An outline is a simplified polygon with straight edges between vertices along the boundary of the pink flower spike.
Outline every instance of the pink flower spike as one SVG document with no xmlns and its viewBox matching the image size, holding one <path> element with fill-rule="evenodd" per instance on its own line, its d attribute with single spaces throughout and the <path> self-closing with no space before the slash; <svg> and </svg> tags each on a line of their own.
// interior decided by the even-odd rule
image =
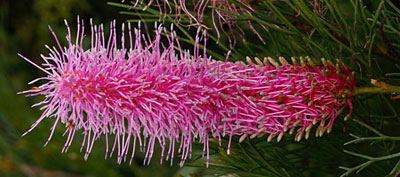
<svg viewBox="0 0 400 177">
<path fill-rule="evenodd" d="M 144 164 L 149 164 L 152 158 L 156 141 L 162 148 L 161 156 L 172 164 L 176 150 L 180 155 L 180 166 L 191 157 L 193 139 L 197 139 L 203 146 L 203 156 L 209 159 L 209 141 L 229 135 L 228 153 L 233 136 L 240 136 L 239 143 L 247 137 L 254 138 L 269 134 L 269 142 L 275 136 L 279 142 L 285 132 L 293 133 L 297 129 L 295 139 L 299 141 L 304 136 L 307 140 L 312 127 L 319 123 L 315 136 L 321 136 L 325 132 L 331 130 L 334 121 L 345 107 L 349 106 L 351 114 L 352 106 L 350 100 L 355 84 L 355 80 L 345 66 L 339 62 L 336 66 L 325 62 L 325 66 L 315 66 L 301 58 L 301 65 L 297 65 L 297 59 L 292 66 L 281 57 L 279 63 L 268 57 L 262 63 L 257 57 L 255 64 L 249 59 L 249 64 L 215 61 L 206 56 L 205 50 L 201 56 L 199 44 L 203 41 L 206 45 L 206 33 L 199 30 L 192 55 L 186 50 L 181 49 L 176 35 L 173 30 L 165 36 L 167 44 L 161 44 L 164 27 L 156 25 L 155 36 L 151 41 L 142 37 L 140 28 L 132 30 L 129 23 L 127 33 L 122 26 L 122 36 L 129 37 L 129 42 L 122 38 L 120 46 L 117 42 L 117 24 L 111 21 L 110 34 L 107 40 L 104 35 L 103 25 L 98 26 L 91 24 L 91 46 L 88 50 L 82 47 L 84 32 L 84 23 L 78 19 L 77 39 L 73 42 L 68 24 L 67 47 L 49 48 L 49 56 L 42 56 L 46 68 L 42 68 L 20 54 L 22 58 L 45 72 L 47 76 L 36 80 L 47 80 L 47 83 L 19 93 L 31 96 L 45 95 L 45 100 L 33 106 L 42 105 L 43 113 L 24 135 L 30 132 L 46 117 L 52 117 L 56 119 L 46 144 L 50 141 L 58 122 L 66 126 L 64 133 L 67 137 L 62 152 L 66 152 L 71 145 L 77 131 L 83 131 L 84 138 L 80 149 L 85 151 L 84 159 L 88 158 L 96 140 L 105 137 L 106 143 L 106 157 L 116 154 L 118 164 L 123 162 L 131 152 L 131 164 L 138 143 L 140 151 L 145 153 Z M 114 139 L 109 143 L 109 135 L 115 135 Z M 175 51 L 174 46 L 178 46 L 179 52 Z M 175 142 L 181 143 L 175 149 Z"/>
</svg>

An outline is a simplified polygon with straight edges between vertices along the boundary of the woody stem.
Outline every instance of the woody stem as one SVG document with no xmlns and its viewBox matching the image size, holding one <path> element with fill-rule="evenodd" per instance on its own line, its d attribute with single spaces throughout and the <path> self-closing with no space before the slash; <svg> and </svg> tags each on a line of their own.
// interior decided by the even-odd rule
<svg viewBox="0 0 400 177">
<path fill-rule="evenodd" d="M 396 86 L 390 85 L 382 81 L 378 81 L 373 79 L 371 79 L 371 84 L 372 84 L 376 87 L 363 87 L 355 88 L 354 93 L 353 91 L 353 96 L 356 96 L 361 94 L 376 93 L 395 93 L 400 94 L 400 87 L 398 86 Z"/>
</svg>

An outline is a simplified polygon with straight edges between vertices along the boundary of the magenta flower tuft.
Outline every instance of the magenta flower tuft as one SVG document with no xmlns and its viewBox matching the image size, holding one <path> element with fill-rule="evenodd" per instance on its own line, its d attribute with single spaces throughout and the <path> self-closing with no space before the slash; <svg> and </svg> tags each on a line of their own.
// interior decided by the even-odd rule
<svg viewBox="0 0 400 177">
<path fill-rule="evenodd" d="M 45 84 L 20 93 L 30 96 L 45 95 L 45 100 L 33 106 L 42 105 L 43 113 L 40 117 L 24 135 L 30 132 L 46 117 L 54 117 L 55 121 L 46 144 L 50 141 L 57 125 L 61 122 L 66 127 L 64 135 L 68 136 L 62 152 L 66 152 L 70 146 L 77 131 L 83 131 L 84 137 L 81 150 L 86 149 L 85 160 L 89 156 L 95 141 L 102 137 L 106 140 L 106 157 L 112 155 L 115 150 L 120 164 L 130 155 L 130 163 L 134 156 L 138 142 L 140 152 L 146 152 L 144 163 L 149 165 L 156 141 L 161 147 L 161 164 L 164 157 L 172 163 L 176 149 L 180 155 L 182 166 L 187 158 L 191 158 L 192 142 L 196 139 L 204 145 L 203 155 L 209 159 L 209 141 L 211 137 L 219 139 L 229 135 L 228 155 L 232 137 L 239 135 L 242 142 L 248 135 L 252 138 L 269 134 L 268 142 L 278 135 L 279 142 L 286 131 L 292 133 L 297 130 L 295 139 L 299 141 L 304 136 L 308 138 L 311 128 L 319 122 L 315 135 L 320 136 L 326 131 L 330 131 L 337 116 L 348 105 L 352 111 L 350 98 L 355 85 L 355 80 L 345 66 L 339 62 L 336 66 L 326 61 L 324 66 L 315 66 L 301 58 L 297 60 L 293 58 L 293 65 L 288 64 L 285 59 L 279 58 L 280 64 L 268 57 L 262 62 L 256 57 L 256 65 L 248 58 L 249 64 L 214 61 L 207 57 L 205 51 L 201 55 L 199 47 L 200 38 L 204 38 L 204 46 L 206 46 L 205 32 L 197 36 L 192 56 L 188 51 L 182 51 L 173 29 L 169 34 L 162 26 L 157 27 L 155 38 L 151 41 L 142 38 L 140 27 L 132 33 L 130 23 L 126 35 L 123 24 L 121 43 L 117 45 L 117 33 L 115 20 L 111 25 L 109 37 L 105 38 L 103 25 L 91 25 L 91 49 L 83 49 L 82 44 L 85 30 L 83 22 L 78 19 L 78 27 L 75 41 L 72 41 L 71 33 L 67 23 L 68 35 L 68 46 L 62 47 L 53 31 L 58 47 L 47 47 L 50 51 L 49 56 L 42 56 L 44 69 L 21 55 L 21 57 L 46 73 L 47 76 L 34 80 L 28 84 L 45 79 Z M 161 31 L 165 31 L 167 44 L 161 44 Z M 116 135 L 111 146 L 110 147 L 108 135 Z M 179 52 L 174 51 L 174 46 L 178 46 Z M 180 143 L 179 147 L 175 147 L 176 142 Z"/>
</svg>

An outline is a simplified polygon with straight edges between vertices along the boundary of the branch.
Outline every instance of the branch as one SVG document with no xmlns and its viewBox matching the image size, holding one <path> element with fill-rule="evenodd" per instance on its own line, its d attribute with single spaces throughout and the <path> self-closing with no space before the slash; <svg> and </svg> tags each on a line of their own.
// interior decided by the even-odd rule
<svg viewBox="0 0 400 177">
<path fill-rule="evenodd" d="M 358 137 L 355 139 L 348 142 L 344 143 L 344 145 L 348 145 L 350 144 L 362 142 L 367 141 L 400 141 L 400 137 L 385 136 L 381 136 L 379 137 Z M 353 137 L 355 137 L 354 135 Z"/>
<path fill-rule="evenodd" d="M 353 96 L 356 96 L 361 94 L 376 93 L 395 93 L 400 94 L 400 87 L 398 86 L 396 86 L 390 85 L 382 81 L 374 80 L 376 79 L 371 79 L 371 84 L 372 84 L 376 87 L 364 87 L 356 88 L 353 93 Z"/>
<path fill-rule="evenodd" d="M 386 156 L 376 157 L 372 157 L 357 153 L 345 150 L 344 151 L 345 153 L 358 157 L 367 159 L 369 160 L 355 167 L 351 168 L 343 167 L 338 167 L 347 171 L 340 176 L 342 177 L 347 176 L 355 171 L 358 173 L 368 166 L 376 162 L 386 160 L 392 159 L 398 157 L 400 157 L 400 152 L 393 154 L 388 155 Z"/>
</svg>

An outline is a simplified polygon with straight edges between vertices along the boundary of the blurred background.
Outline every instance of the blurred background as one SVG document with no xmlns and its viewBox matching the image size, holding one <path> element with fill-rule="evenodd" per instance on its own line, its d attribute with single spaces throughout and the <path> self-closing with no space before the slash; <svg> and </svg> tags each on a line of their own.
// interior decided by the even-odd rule
<svg viewBox="0 0 400 177">
<path fill-rule="evenodd" d="M 93 18 L 95 24 L 108 23 L 115 18 L 120 23 L 127 20 L 122 19 L 117 8 L 107 5 L 105 0 L 91 0 L 87 1 L 75 0 L 64 1 L 54 0 L 36 0 L 8 1 L 0 1 L 0 176 L 24 176 L 51 177 L 58 176 L 62 177 L 101 176 L 117 177 L 122 176 L 167 176 L 188 175 L 194 168 L 180 168 L 176 165 L 170 167 L 169 163 L 159 164 L 159 156 L 153 159 L 150 166 L 143 166 L 143 154 L 138 153 L 132 165 L 125 163 L 118 165 L 115 157 L 104 161 L 105 146 L 103 141 L 99 141 L 87 161 L 83 161 L 83 154 L 79 153 L 81 139 L 78 135 L 68 153 L 60 153 L 66 138 L 61 136 L 63 129 L 60 125 L 56 130 L 55 135 L 47 147 L 42 148 L 48 137 L 53 120 L 45 120 L 31 133 L 24 137 L 20 137 L 41 114 L 41 110 L 29 108 L 32 104 L 40 101 L 44 97 L 26 98 L 15 93 L 32 88 L 27 83 L 35 78 L 46 75 L 16 55 L 20 53 L 29 58 L 34 62 L 39 64 L 43 62 L 40 58 L 40 54 L 48 55 L 48 51 L 43 45 L 56 46 L 55 41 L 47 26 L 51 25 L 64 46 L 66 30 L 63 19 L 67 19 L 72 29 L 76 31 L 76 19 L 78 15 L 89 24 L 89 18 Z"/>
</svg>

